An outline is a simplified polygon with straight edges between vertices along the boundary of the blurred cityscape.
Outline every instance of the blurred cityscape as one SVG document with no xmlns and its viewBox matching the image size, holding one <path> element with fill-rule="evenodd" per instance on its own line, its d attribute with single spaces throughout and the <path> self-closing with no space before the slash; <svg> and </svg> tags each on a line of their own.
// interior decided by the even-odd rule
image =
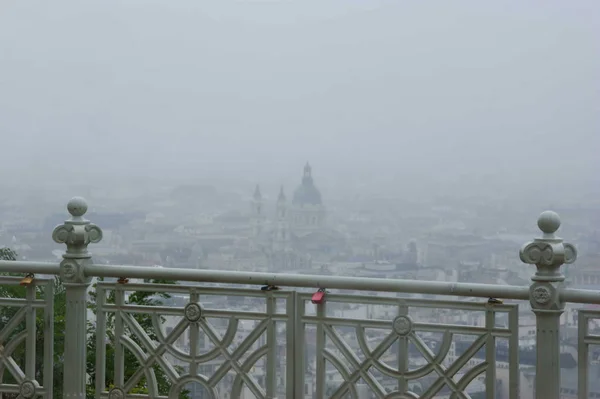
<svg viewBox="0 0 600 399">
<path fill-rule="evenodd" d="M 103 229 L 104 239 L 92 249 L 95 263 L 219 270 L 234 270 L 456 282 L 528 285 L 534 270 L 520 261 L 517 255 L 520 246 L 538 234 L 530 218 L 540 209 L 517 201 L 444 197 L 418 202 L 368 192 L 346 198 L 328 190 L 320 191 L 319 169 L 308 164 L 299 167 L 297 180 L 280 186 L 273 182 L 256 181 L 228 189 L 210 184 L 155 185 L 115 184 L 109 191 L 83 186 L 68 188 L 86 197 L 90 205 L 87 217 Z M 60 261 L 63 249 L 51 241 L 49 232 L 65 219 L 64 205 L 65 187 L 57 185 L 42 189 L 32 187 L 19 196 L 3 194 L 0 204 L 0 246 L 12 247 L 22 261 Z M 600 258 L 600 214 L 595 204 L 554 207 L 569 224 L 559 232 L 577 245 L 580 253 L 576 266 L 565 267 L 567 286 L 596 289 L 600 284 L 600 271 L 596 266 Z M 527 304 L 519 310 L 519 329 L 521 397 L 531 397 L 535 370 L 535 319 Z M 562 368 L 564 398 L 576 397 L 577 371 L 577 307 L 570 306 L 563 315 Z M 420 321 L 484 327 L 485 313 L 421 308 L 415 315 Z M 344 318 L 391 319 L 395 311 L 393 307 L 340 303 L 327 307 L 332 316 Z M 508 346 L 498 345 L 497 350 L 498 398 L 508 397 Z M 453 341 L 443 364 L 451 365 L 475 342 L 473 337 Z M 227 299 L 228 308 L 260 309 L 262 299 Z M 315 345 L 308 332 L 306 353 L 307 377 L 315 357 Z M 426 334 L 422 338 L 433 351 L 442 345 L 442 335 Z M 485 383 L 481 381 L 468 386 L 472 398 L 485 397 Z M 415 367 L 428 363 L 410 349 L 410 364 Z M 190 335 L 180 335 L 176 344 L 189 351 Z M 170 298 L 171 304 L 183 306 L 190 299 L 181 295 Z M 215 371 L 221 363 L 214 361 L 202 366 L 207 375 Z M 314 380 L 305 378 L 307 398 L 312 396 Z M 341 333 L 357 349 L 358 343 L 349 330 Z M 191 398 L 203 398 L 201 386 L 192 387 Z M 279 329 L 281 351 L 285 353 L 285 329 Z M 379 381 L 390 393 L 398 381 Z M 240 323 L 240 333 L 252 331 L 256 325 Z M 591 368 L 597 368 L 600 353 L 593 352 Z M 423 392 L 428 384 L 421 381 L 422 386 L 411 386 L 412 392 Z M 199 346 L 208 351 L 212 344 L 206 336 Z M 227 330 L 227 321 L 215 322 L 218 331 Z M 176 326 L 177 321 L 166 321 L 167 335 Z M 231 380 L 219 395 L 228 399 Z M 376 342 L 380 333 L 369 333 L 365 339 Z M 206 300 L 202 306 L 220 306 L 216 300 Z M 253 370 L 259 379 L 265 377 L 264 368 Z M 406 295 L 413 299 L 432 299 L 427 295 Z M 285 361 L 278 370 L 278 375 L 285 376 Z M 590 392 L 600 392 L 595 378 Z M 508 329 L 507 315 L 498 321 Z M 470 361 L 472 366 L 483 360 L 476 356 Z M 331 376 L 332 387 L 343 383 Z M 360 397 L 371 397 L 365 392 Z"/>
</svg>

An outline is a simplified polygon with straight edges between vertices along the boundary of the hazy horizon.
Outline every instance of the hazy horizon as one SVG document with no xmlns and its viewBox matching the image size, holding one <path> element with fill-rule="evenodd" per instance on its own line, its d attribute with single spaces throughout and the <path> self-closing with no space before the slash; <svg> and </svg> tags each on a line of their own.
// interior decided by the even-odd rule
<svg viewBox="0 0 600 399">
<path fill-rule="evenodd" d="M 600 51 L 600 1 L 483 1 L 294 1 L 262 2 L 122 0 L 82 1 L 9 0 L 4 2 L 0 18 L 0 129 L 4 152 L 0 160 L 2 178 L 30 184 L 51 179 L 102 181 L 140 176 L 181 180 L 233 178 L 276 186 L 297 179 L 306 160 L 313 164 L 319 185 L 335 185 L 393 192 L 484 192 L 489 194 L 560 197 L 568 192 L 597 193 L 600 141 Z"/>
</svg>

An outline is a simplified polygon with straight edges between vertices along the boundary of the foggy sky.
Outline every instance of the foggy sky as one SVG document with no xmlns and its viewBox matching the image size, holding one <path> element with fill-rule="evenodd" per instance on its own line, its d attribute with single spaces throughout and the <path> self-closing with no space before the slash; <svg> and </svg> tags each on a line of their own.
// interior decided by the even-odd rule
<svg viewBox="0 0 600 399">
<path fill-rule="evenodd" d="M 323 181 L 391 185 L 393 190 L 443 182 L 440 191 L 488 184 L 485 189 L 554 190 L 597 183 L 600 119 L 600 3 L 596 0 L 559 1 L 473 1 L 296 0 L 292 1 L 112 0 L 3 0 L 0 9 L 0 136 L 2 140 L 1 177 L 23 178 L 26 183 L 52 176 L 56 178 L 153 175 L 187 178 L 224 175 L 274 182 L 296 177 L 308 159 Z"/>
</svg>

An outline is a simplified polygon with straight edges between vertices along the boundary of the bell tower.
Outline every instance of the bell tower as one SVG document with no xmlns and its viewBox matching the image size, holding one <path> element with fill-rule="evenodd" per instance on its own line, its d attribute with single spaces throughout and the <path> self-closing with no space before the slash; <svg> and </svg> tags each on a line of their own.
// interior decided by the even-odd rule
<svg viewBox="0 0 600 399">
<path fill-rule="evenodd" d="M 263 200 L 259 185 L 257 185 L 254 192 L 251 205 L 252 218 L 253 230 L 254 237 L 259 237 L 263 230 L 263 224 L 264 214 L 263 216 L 264 209 L 263 205 Z"/>
<path fill-rule="evenodd" d="M 275 235 L 274 246 L 274 251 L 283 251 L 289 249 L 290 234 L 289 232 L 288 219 L 287 200 L 282 186 L 278 197 L 276 209 L 277 217 L 277 227 Z"/>
</svg>

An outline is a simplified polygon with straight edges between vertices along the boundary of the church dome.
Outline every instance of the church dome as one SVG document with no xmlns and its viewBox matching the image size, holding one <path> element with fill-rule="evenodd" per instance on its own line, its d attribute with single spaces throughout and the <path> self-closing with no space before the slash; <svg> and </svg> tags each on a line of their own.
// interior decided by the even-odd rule
<svg viewBox="0 0 600 399">
<path fill-rule="evenodd" d="M 301 206 L 308 205 L 322 205 L 321 193 L 314 184 L 311 168 L 309 164 L 307 163 L 304 169 L 304 174 L 300 186 L 295 190 L 292 202 L 293 205 Z"/>
<path fill-rule="evenodd" d="M 322 205 L 321 195 L 318 189 L 312 184 L 310 185 L 302 184 L 295 190 L 293 199 L 292 203 L 295 205 Z"/>
</svg>

